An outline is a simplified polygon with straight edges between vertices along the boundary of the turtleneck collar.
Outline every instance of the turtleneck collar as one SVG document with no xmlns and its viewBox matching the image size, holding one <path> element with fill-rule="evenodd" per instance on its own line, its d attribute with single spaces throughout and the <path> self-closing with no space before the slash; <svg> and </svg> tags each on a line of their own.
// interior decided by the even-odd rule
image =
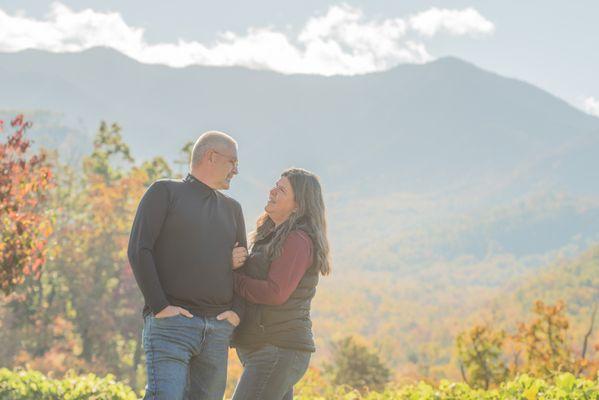
<svg viewBox="0 0 599 400">
<path fill-rule="evenodd" d="M 190 173 L 188 173 L 184 180 L 184 182 L 192 184 L 197 187 L 201 189 L 213 192 L 214 191 L 216 191 L 203 182 L 198 179 Z"/>
</svg>

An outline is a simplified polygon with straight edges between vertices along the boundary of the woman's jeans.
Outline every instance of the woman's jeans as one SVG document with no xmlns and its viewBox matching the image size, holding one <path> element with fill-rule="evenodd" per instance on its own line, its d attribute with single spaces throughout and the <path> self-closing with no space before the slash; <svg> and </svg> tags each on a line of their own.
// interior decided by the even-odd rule
<svg viewBox="0 0 599 400">
<path fill-rule="evenodd" d="M 233 396 L 233 400 L 291 400 L 293 396 L 293 387 L 304 375 L 308 367 L 311 354 L 310 352 L 286 349 L 270 345 L 266 345 L 257 350 L 252 351 L 238 347 L 237 352 L 244 369 Z"/>
<path fill-rule="evenodd" d="M 226 385 L 226 379 L 229 343 L 234 327 L 226 320 L 219 321 L 214 318 L 194 317 L 190 318 L 180 315 L 158 319 L 148 314 L 144 320 L 143 341 L 146 358 L 147 384 L 144 399 L 159 400 L 181 400 L 185 399 L 196 400 L 222 400 Z"/>
</svg>

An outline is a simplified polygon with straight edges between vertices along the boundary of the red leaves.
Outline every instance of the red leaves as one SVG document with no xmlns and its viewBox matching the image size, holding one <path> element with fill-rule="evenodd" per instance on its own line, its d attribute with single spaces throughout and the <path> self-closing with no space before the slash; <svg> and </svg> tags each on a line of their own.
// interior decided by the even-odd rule
<svg viewBox="0 0 599 400">
<path fill-rule="evenodd" d="M 11 126 L 14 128 L 18 128 L 18 130 L 22 130 L 30 128 L 33 124 L 29 121 L 25 121 L 24 119 L 24 115 L 22 114 L 18 114 L 11 122 Z"/>
<path fill-rule="evenodd" d="M 24 120 L 23 114 L 19 114 L 18 116 L 14 118 L 11 122 L 11 126 L 13 127 L 18 126 L 22 126 L 23 124 L 23 118 Z"/>
<path fill-rule="evenodd" d="M 36 274 L 41 271 L 40 270 L 41 266 L 45 263 L 45 256 L 44 258 L 43 256 L 36 259 L 35 260 L 32 265 L 31 269 L 34 274 Z"/>
<path fill-rule="evenodd" d="M 25 121 L 23 115 L 19 115 L 10 122 L 15 131 L 4 141 L 0 141 L 0 287 L 5 294 L 9 294 L 29 276 L 39 278 L 44 260 L 46 238 L 50 233 L 48 217 L 42 206 L 46 198 L 46 192 L 52 186 L 50 169 L 46 162 L 45 154 L 29 154 L 31 142 L 24 138 L 26 130 L 31 126 L 30 122 Z"/>
</svg>

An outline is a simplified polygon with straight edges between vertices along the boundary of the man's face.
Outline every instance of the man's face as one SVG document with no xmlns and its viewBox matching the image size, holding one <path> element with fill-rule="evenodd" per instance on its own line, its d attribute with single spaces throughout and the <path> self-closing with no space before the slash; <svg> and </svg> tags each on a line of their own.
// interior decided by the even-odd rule
<svg viewBox="0 0 599 400">
<path fill-rule="evenodd" d="M 228 146 L 230 147 L 213 150 L 214 168 L 214 180 L 216 184 L 216 189 L 229 189 L 230 186 L 230 182 L 234 176 L 238 174 L 238 165 L 237 150 L 235 146 Z"/>
</svg>

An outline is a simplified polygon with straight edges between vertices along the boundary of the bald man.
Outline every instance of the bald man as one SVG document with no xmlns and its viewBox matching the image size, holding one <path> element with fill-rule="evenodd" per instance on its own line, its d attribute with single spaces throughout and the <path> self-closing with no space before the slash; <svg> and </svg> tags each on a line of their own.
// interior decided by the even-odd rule
<svg viewBox="0 0 599 400">
<path fill-rule="evenodd" d="M 143 339 L 147 368 L 147 381 L 145 399 L 177 400 L 182 399 L 222 399 L 225 388 L 229 341 L 235 327 L 239 324 L 244 302 L 234 295 L 231 262 L 231 251 L 234 246 L 246 246 L 246 234 L 242 210 L 238 202 L 219 191 L 229 188 L 231 179 L 238 173 L 237 143 L 225 133 L 212 130 L 200 136 L 194 145 L 188 175 L 182 180 L 165 179 L 154 182 L 148 189 L 141 200 L 132 227 L 128 251 L 130 264 L 145 301 Z"/>
</svg>

